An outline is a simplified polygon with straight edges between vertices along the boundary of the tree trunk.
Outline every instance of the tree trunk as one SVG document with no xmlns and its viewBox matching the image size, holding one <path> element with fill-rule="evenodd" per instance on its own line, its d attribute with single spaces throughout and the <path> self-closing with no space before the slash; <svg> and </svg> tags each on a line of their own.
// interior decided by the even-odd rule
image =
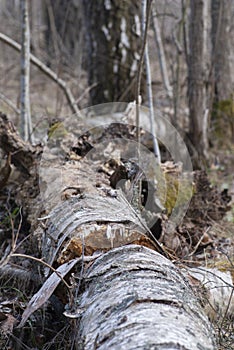
<svg viewBox="0 0 234 350">
<path fill-rule="evenodd" d="M 188 92 L 190 116 L 189 123 L 189 135 L 194 148 L 197 153 L 199 158 L 208 159 L 208 148 L 207 131 L 209 111 L 209 103 L 210 105 L 209 96 L 210 92 L 209 85 L 210 63 L 209 47 L 208 43 L 210 26 L 209 16 L 210 6 L 210 0 L 199 0 L 201 1 L 191 0 L 190 5 L 190 30 L 189 34 L 190 38 L 190 49 L 188 63 Z"/>
<path fill-rule="evenodd" d="M 214 71 L 214 76 L 215 96 L 218 101 L 230 99 L 233 92 L 234 82 L 234 66 L 232 41 L 233 31 L 232 27 L 233 15 L 233 0 L 212 0 L 212 52 Z"/>
<path fill-rule="evenodd" d="M 85 65 L 88 72 L 88 81 L 89 85 L 98 84 L 90 91 L 90 96 L 91 104 L 96 104 L 117 101 L 131 101 L 135 100 L 135 81 L 142 41 L 140 11 L 141 6 L 140 2 L 136 0 L 132 1 L 129 0 L 120 2 L 112 1 L 101 1 L 95 2 L 87 0 L 83 0 L 86 48 L 86 56 Z M 145 83 L 142 82 L 141 94 L 144 95 Z"/>
</svg>

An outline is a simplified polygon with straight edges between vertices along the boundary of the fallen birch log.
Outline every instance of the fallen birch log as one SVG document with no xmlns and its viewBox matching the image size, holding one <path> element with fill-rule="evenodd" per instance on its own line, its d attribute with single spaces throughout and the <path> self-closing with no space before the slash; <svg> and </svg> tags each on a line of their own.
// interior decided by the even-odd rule
<svg viewBox="0 0 234 350">
<path fill-rule="evenodd" d="M 131 245 L 114 249 L 98 258 L 88 270 L 84 277 L 85 289 L 77 301 L 78 308 L 76 312 L 80 317 L 79 333 L 77 337 L 77 344 L 83 349 L 167 349 L 201 350 L 216 349 L 214 333 L 210 324 L 192 290 L 179 270 L 167 259 L 158 253 L 145 247 Z"/>
<path fill-rule="evenodd" d="M 139 215 L 124 199 L 118 190 L 114 190 L 105 182 L 102 187 L 96 176 L 97 163 L 92 167 L 89 162 L 73 161 L 61 162 L 51 159 L 45 160 L 55 176 L 53 188 L 51 179 L 46 183 L 48 172 L 44 172 L 44 179 L 41 174 L 41 185 L 48 189 L 47 193 L 48 197 L 56 191 L 55 202 L 51 201 L 51 208 L 45 217 L 38 218 L 44 222 L 38 234 L 39 245 L 42 245 L 42 258 L 56 269 L 45 281 L 41 288 L 32 298 L 23 314 L 19 327 L 23 327 L 32 313 L 44 304 L 53 293 L 56 287 L 70 272 L 75 265 L 81 263 L 81 267 L 73 275 L 77 283 L 72 286 L 75 288 L 74 299 L 64 313 L 66 317 L 77 320 L 75 346 L 80 349 L 125 349 L 216 350 L 216 345 L 214 331 L 189 282 L 173 263 L 155 250 L 160 250 L 160 245 L 151 237 Z M 8 136 L 0 146 L 5 150 L 11 153 L 13 145 L 20 138 L 7 125 L 6 120 L 2 125 L 1 133 Z M 33 177 L 35 165 L 33 161 L 34 152 L 29 148 L 30 161 L 27 165 L 29 176 Z M 20 158 L 13 154 L 13 160 L 20 172 L 25 169 L 25 157 Z M 63 182 L 56 184 L 56 168 L 63 174 Z M 28 206 L 28 197 L 22 200 L 22 204 L 27 205 L 29 214 L 36 209 Z M 21 142 L 22 152 L 27 152 L 27 144 Z"/>
</svg>

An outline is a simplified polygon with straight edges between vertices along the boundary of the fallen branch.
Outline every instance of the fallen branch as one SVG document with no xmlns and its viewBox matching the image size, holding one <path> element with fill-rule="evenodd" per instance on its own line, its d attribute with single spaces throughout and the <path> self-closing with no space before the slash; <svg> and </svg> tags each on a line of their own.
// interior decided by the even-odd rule
<svg viewBox="0 0 234 350">
<path fill-rule="evenodd" d="M 75 113 L 79 116 L 81 116 L 81 114 L 78 108 L 74 97 L 69 87 L 67 86 L 65 81 L 58 77 L 56 73 L 54 72 L 37 58 L 32 54 L 30 54 L 30 61 L 37 67 L 45 74 L 52 79 L 55 83 L 59 85 L 59 86 L 64 92 L 67 99 L 67 101 L 73 113 Z M 15 41 L 6 35 L 2 33 L 0 33 L 0 40 L 11 47 L 18 51 L 21 51 L 21 45 L 20 45 Z"/>
</svg>

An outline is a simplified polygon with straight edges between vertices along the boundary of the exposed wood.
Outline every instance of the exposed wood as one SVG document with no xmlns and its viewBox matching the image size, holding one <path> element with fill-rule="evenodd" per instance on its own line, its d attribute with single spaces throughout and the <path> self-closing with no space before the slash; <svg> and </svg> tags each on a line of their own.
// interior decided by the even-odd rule
<svg viewBox="0 0 234 350">
<path fill-rule="evenodd" d="M 19 169 L 26 174 L 30 174 L 30 169 L 35 161 L 36 148 L 34 148 L 28 143 L 22 140 L 16 131 L 12 123 L 8 120 L 6 116 L 0 112 L 0 148 L 4 150 L 4 152 L 11 155 L 11 162 Z"/>
</svg>

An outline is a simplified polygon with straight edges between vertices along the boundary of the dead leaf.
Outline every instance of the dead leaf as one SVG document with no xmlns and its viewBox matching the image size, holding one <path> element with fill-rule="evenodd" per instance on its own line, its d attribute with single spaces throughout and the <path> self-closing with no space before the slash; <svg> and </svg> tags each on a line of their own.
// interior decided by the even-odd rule
<svg viewBox="0 0 234 350">
<path fill-rule="evenodd" d="M 74 259 L 57 268 L 57 273 L 53 272 L 40 289 L 31 299 L 27 307 L 23 313 L 21 321 L 17 328 L 19 328 L 23 327 L 27 320 L 31 315 L 34 312 L 42 306 L 50 297 L 53 293 L 54 291 L 61 281 L 61 279 L 59 276 L 63 277 L 74 267 L 76 263 L 80 261 L 80 259 Z"/>
</svg>

